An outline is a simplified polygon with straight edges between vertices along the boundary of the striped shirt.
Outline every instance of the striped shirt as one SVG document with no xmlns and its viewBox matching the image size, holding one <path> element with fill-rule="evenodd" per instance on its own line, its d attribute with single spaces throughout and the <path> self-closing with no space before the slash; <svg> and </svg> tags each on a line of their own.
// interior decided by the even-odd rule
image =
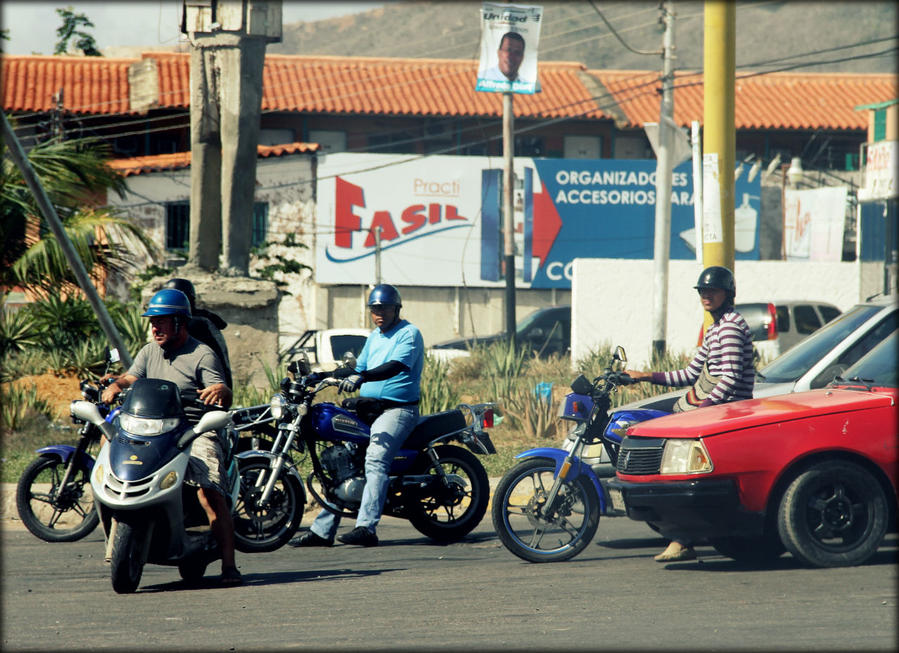
<svg viewBox="0 0 899 653">
<path fill-rule="evenodd" d="M 753 348 L 751 332 L 744 318 L 737 312 L 730 309 L 709 327 L 695 356 L 687 368 L 668 372 L 654 372 L 652 381 L 657 384 L 669 386 L 683 386 L 692 385 L 700 376 L 703 366 L 707 363 L 710 374 L 720 379 L 708 398 L 709 403 L 718 404 L 751 398 L 754 386 L 755 372 L 753 361 Z"/>
</svg>

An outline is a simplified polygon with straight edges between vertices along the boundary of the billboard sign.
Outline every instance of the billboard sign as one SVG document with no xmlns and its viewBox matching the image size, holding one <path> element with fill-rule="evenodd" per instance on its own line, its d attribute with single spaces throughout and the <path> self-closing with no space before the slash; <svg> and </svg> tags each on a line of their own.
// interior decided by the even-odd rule
<svg viewBox="0 0 899 653">
<path fill-rule="evenodd" d="M 539 92 L 537 57 L 539 37 L 542 15 L 542 7 L 489 3 L 483 3 L 481 10 L 481 30 L 480 57 L 476 87 L 476 91 L 509 92 L 528 94 Z"/>
<path fill-rule="evenodd" d="M 375 255 L 380 256 L 381 277 L 387 284 L 412 285 L 504 287 L 501 264 L 503 257 L 501 202 L 502 162 L 490 157 L 381 155 L 341 153 L 325 156 L 318 167 L 315 281 L 326 284 L 369 284 L 375 278 Z M 611 258 L 642 259 L 653 258 L 656 160 L 518 159 L 514 160 L 514 233 L 516 286 L 524 288 L 571 288 L 571 262 L 576 258 Z M 695 260 L 692 173 L 689 161 L 674 169 L 672 188 L 672 228 L 670 258 Z M 758 260 L 760 182 L 740 179 L 735 187 L 740 206 L 735 207 L 737 259 Z M 380 235 L 380 252 L 376 249 L 378 231 Z"/>
</svg>

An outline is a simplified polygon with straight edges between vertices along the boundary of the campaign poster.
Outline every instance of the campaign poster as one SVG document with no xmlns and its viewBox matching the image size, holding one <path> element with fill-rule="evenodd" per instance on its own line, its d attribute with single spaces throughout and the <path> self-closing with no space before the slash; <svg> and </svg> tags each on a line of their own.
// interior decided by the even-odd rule
<svg viewBox="0 0 899 653">
<path fill-rule="evenodd" d="M 784 210 L 784 254 L 789 261 L 803 260 L 840 262 L 842 259 L 845 221 L 848 191 L 846 186 L 801 190 L 787 189 L 785 193 Z"/>
<path fill-rule="evenodd" d="M 501 207 L 502 161 L 492 157 L 384 155 L 343 153 L 326 155 L 318 167 L 315 281 L 324 284 L 372 284 L 379 256 L 382 280 L 396 285 L 503 287 L 503 219 Z M 570 288 L 572 263 L 575 258 L 649 259 L 653 257 L 656 160 L 514 158 L 513 217 L 515 287 L 523 288 Z M 689 161 L 676 167 L 672 176 L 670 258 L 695 260 L 692 167 Z M 760 180 L 736 182 L 736 260 L 759 260 Z"/>
<path fill-rule="evenodd" d="M 537 58 L 540 29 L 542 18 L 542 7 L 489 3 L 483 3 L 481 10 L 481 33 L 479 66 L 476 91 L 532 94 L 540 90 L 538 78 Z"/>
</svg>

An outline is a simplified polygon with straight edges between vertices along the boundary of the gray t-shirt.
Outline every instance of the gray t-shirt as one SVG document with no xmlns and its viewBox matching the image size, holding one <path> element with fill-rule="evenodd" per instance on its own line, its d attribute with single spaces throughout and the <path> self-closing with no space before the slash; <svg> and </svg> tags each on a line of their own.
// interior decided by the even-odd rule
<svg viewBox="0 0 899 653">
<path fill-rule="evenodd" d="M 175 383 L 182 392 L 189 391 L 195 392 L 218 383 L 226 383 L 224 370 L 221 361 L 211 348 L 192 337 L 188 337 L 187 341 L 178 350 L 166 351 L 154 342 L 148 343 L 137 354 L 127 374 L 140 378 L 157 378 Z M 185 412 L 191 422 L 196 422 L 202 411 L 185 406 Z"/>
</svg>

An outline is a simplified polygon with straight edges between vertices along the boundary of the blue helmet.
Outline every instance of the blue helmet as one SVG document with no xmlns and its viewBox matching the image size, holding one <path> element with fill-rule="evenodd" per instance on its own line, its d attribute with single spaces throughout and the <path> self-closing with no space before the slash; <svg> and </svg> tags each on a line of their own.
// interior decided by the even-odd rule
<svg viewBox="0 0 899 653">
<path fill-rule="evenodd" d="M 369 295 L 368 306 L 389 305 L 393 305 L 398 307 L 402 306 L 401 296 L 398 291 L 394 286 L 387 284 L 379 284 L 373 288 Z"/>
<path fill-rule="evenodd" d="M 146 317 L 172 315 L 190 317 L 191 313 L 190 302 L 186 294 L 182 291 L 170 288 L 165 288 L 156 292 L 151 298 L 147 309 L 142 315 Z"/>
</svg>

